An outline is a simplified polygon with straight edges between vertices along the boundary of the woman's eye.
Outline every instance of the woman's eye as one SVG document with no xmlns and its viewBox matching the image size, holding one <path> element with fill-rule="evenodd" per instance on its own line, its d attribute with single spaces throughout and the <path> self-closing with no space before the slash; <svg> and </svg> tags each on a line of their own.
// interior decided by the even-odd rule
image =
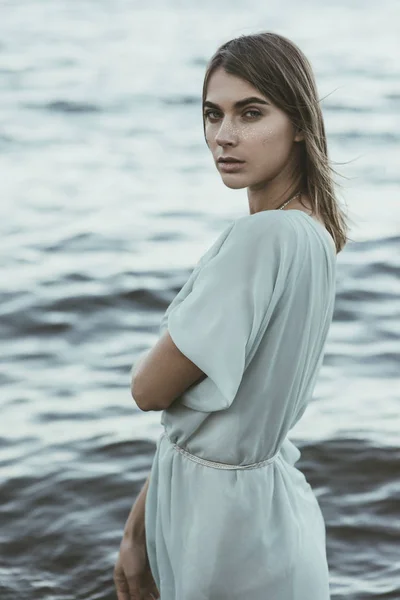
<svg viewBox="0 0 400 600">
<path fill-rule="evenodd" d="M 255 110 L 250 110 L 245 112 L 250 113 L 254 113 L 252 114 L 256 117 L 261 116 L 261 113 L 259 111 Z"/>
<path fill-rule="evenodd" d="M 254 114 L 252 115 L 254 116 L 249 118 L 255 118 L 259 116 L 261 116 L 261 114 L 258 110 L 254 110 L 250 109 L 250 110 L 245 111 L 244 115 L 250 113 Z M 208 110 L 210 111 L 205 111 L 204 116 L 206 118 L 210 118 L 210 114 L 211 116 L 213 113 L 218 115 L 218 112 L 213 110 Z M 219 117 L 218 116 L 216 117 L 211 117 L 215 119 Z"/>
<path fill-rule="evenodd" d="M 204 116 L 205 118 L 209 118 L 212 113 L 216 114 L 216 111 L 212 110 L 207 110 L 209 111 L 205 111 Z M 218 118 L 217 116 L 216 118 Z"/>
</svg>

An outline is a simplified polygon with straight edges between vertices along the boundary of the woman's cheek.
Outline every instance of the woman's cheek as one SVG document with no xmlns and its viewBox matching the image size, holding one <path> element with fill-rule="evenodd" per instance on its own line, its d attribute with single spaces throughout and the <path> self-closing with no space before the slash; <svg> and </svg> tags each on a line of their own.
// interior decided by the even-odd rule
<svg viewBox="0 0 400 600">
<path fill-rule="evenodd" d="M 269 128 L 264 131 L 263 140 L 263 145 L 268 145 L 272 143 L 275 143 L 277 139 L 277 134 L 276 129 L 272 128 Z"/>
</svg>

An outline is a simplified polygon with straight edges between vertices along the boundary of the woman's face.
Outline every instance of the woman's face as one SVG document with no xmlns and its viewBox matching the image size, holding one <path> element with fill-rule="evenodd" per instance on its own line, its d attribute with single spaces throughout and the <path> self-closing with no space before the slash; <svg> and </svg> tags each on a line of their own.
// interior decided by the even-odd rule
<svg viewBox="0 0 400 600">
<path fill-rule="evenodd" d="M 244 80 L 225 72 L 223 68 L 218 68 L 209 79 L 206 99 L 204 105 L 205 133 L 207 143 L 224 183 L 230 188 L 257 187 L 273 180 L 287 171 L 289 174 L 292 167 L 297 144 L 293 143 L 304 138 L 301 134 L 296 132 L 286 113 L 273 104 L 271 100 L 263 95 L 254 87 Z M 224 171 L 217 158 L 230 156 L 242 161 L 233 172 Z M 235 106 L 235 104 L 248 98 L 253 98 L 253 101 Z"/>
</svg>

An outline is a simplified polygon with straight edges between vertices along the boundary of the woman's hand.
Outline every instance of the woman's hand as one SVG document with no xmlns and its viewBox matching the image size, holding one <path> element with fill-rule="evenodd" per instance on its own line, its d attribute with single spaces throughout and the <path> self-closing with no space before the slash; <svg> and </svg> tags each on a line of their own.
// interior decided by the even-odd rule
<svg viewBox="0 0 400 600">
<path fill-rule="evenodd" d="M 155 600 L 161 598 L 150 569 L 147 553 L 145 538 L 137 538 L 124 535 L 121 543 L 118 557 L 114 569 L 114 573 L 113 577 L 116 588 L 118 600 Z"/>
</svg>

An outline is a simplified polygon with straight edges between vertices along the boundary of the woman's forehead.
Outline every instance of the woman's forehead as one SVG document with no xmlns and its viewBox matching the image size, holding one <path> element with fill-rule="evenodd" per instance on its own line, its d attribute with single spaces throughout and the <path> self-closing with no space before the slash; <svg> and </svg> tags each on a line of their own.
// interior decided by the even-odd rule
<svg viewBox="0 0 400 600">
<path fill-rule="evenodd" d="M 215 105 L 222 105 L 233 108 L 236 103 L 250 97 L 255 97 L 260 99 L 266 103 L 270 103 L 269 99 L 256 88 L 247 81 L 234 75 L 228 74 L 222 69 L 217 69 L 210 77 L 207 87 L 207 91 L 205 101 Z"/>
</svg>

